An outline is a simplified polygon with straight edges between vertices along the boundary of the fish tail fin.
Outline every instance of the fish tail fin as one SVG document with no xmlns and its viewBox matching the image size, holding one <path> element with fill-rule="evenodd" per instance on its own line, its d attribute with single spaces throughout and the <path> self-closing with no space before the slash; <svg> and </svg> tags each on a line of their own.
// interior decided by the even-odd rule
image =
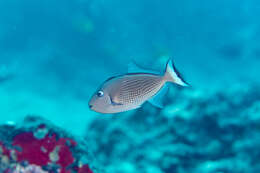
<svg viewBox="0 0 260 173">
<path fill-rule="evenodd" d="M 188 86 L 190 85 L 186 82 L 185 81 L 181 76 L 181 75 L 178 71 L 174 65 L 173 61 L 170 59 L 169 59 L 166 66 L 164 77 L 165 81 L 170 82 L 177 84 L 181 86 Z"/>
</svg>

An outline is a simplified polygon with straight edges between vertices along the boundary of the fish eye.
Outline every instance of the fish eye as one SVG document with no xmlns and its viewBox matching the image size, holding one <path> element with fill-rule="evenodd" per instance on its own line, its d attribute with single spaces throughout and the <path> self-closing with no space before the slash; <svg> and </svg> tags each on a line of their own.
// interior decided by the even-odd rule
<svg viewBox="0 0 260 173">
<path fill-rule="evenodd" d="M 98 97 L 102 97 L 104 94 L 104 92 L 102 91 L 98 91 L 97 94 Z"/>
</svg>

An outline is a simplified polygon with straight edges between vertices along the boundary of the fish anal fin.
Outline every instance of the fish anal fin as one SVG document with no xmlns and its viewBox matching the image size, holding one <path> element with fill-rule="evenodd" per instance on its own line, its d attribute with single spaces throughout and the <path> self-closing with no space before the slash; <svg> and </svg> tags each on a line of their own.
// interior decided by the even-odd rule
<svg viewBox="0 0 260 173">
<path fill-rule="evenodd" d="M 169 89 L 169 87 L 166 83 L 158 92 L 156 95 L 155 95 L 150 99 L 147 101 L 150 103 L 154 106 L 159 108 L 163 108 L 164 106 L 163 101 L 165 97 L 165 96 L 167 93 Z"/>
</svg>

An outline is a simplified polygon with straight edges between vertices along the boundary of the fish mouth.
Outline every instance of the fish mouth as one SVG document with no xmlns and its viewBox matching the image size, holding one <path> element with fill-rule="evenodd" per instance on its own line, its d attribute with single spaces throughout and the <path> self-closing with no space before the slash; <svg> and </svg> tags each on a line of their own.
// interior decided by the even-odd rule
<svg viewBox="0 0 260 173">
<path fill-rule="evenodd" d="M 94 105 L 89 105 L 89 109 L 91 109 L 93 106 Z"/>
</svg>

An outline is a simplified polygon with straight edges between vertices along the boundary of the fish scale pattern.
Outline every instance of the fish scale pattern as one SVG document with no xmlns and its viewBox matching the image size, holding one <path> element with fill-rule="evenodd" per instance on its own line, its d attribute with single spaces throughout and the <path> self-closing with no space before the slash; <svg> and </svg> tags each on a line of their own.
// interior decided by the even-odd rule
<svg viewBox="0 0 260 173">
<path fill-rule="evenodd" d="M 123 81 L 122 80 L 122 85 L 120 86 L 119 95 L 119 99 L 121 103 L 137 103 L 135 104 L 141 103 L 153 95 L 159 90 L 163 83 L 162 77 L 161 76 L 141 75 L 134 75 L 136 76 L 131 76 L 127 77 L 127 75 Z"/>
</svg>

